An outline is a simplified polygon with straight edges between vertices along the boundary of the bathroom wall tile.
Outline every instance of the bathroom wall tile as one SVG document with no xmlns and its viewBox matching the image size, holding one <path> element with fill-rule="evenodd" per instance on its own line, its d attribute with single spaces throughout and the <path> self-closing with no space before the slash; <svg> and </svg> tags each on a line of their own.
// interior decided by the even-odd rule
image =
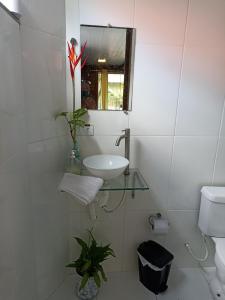
<svg viewBox="0 0 225 300">
<path fill-rule="evenodd" d="M 123 248 L 123 271 L 137 271 L 138 265 L 137 252 L 137 248 L 140 243 L 144 241 L 152 239 L 161 244 L 164 245 L 165 240 L 165 236 L 154 235 L 151 230 L 148 220 L 149 216 L 157 212 L 153 210 L 146 210 L 144 211 L 130 211 L 126 213 L 125 218 L 125 230 Z M 165 215 L 165 213 L 162 214 Z"/>
<path fill-rule="evenodd" d="M 57 112 L 65 110 L 65 96 L 63 91 L 65 91 L 65 48 L 64 41 L 46 34 L 22 27 L 23 59 L 25 87 L 25 98 L 28 114 L 29 141 L 32 142 L 46 138 L 52 137 L 57 135 L 58 125 L 54 118 L 54 117 Z"/>
<path fill-rule="evenodd" d="M 67 254 L 68 250 L 67 243 L 68 239 L 67 216 L 66 206 L 57 190 L 58 183 L 62 175 L 66 146 L 65 125 L 61 121 L 56 124 L 53 116 L 56 110 L 65 110 L 65 46 L 63 37 L 64 33 L 59 33 L 57 27 L 65 28 L 63 8 L 64 4 L 62 0 L 58 6 L 54 0 L 54 21 L 57 16 L 58 7 L 62 18 L 58 18 L 55 24 L 48 15 L 41 13 L 44 7 L 47 12 L 50 4 L 44 5 L 30 1 L 21 1 L 24 18 L 22 22 L 26 19 L 28 27 L 50 32 L 59 36 L 60 38 L 41 32 L 29 29 L 22 25 L 21 27 L 7 14 L 0 9 L 0 117 L 0 241 L 1 273 L 0 298 L 7 300 L 29 300 L 46 299 L 63 279 L 64 266 L 68 258 Z M 30 130 L 30 141 L 45 139 L 54 136 L 58 136 L 55 142 L 50 140 L 46 142 L 28 146 L 27 131 L 28 126 Z M 23 47 L 23 70 L 21 62 L 21 42 Z M 29 15 L 35 11 L 37 18 Z M 39 20 L 43 20 L 43 24 L 35 24 Z M 24 85 L 26 92 L 24 101 Z"/>
<path fill-rule="evenodd" d="M 57 202 L 55 206 L 48 203 L 33 204 L 34 225 L 36 260 L 36 276 L 38 287 L 38 294 L 40 299 L 47 298 L 52 292 L 63 280 L 65 276 L 65 265 L 68 261 L 68 227 L 67 222 L 68 216 L 63 214 L 60 210 L 55 208 L 60 206 Z"/>
<path fill-rule="evenodd" d="M 68 139 L 68 129 L 64 120 L 62 118 L 55 121 L 54 117 L 57 112 L 66 110 L 66 101 L 65 96 L 66 92 L 65 71 L 65 43 L 63 38 L 65 26 L 58 17 L 57 24 L 55 26 L 42 16 L 43 24 L 35 24 L 39 22 L 40 14 L 40 9 L 32 21 L 29 14 L 33 14 L 34 5 L 26 3 L 26 12 L 22 21 L 23 66 L 26 109 L 28 118 L 29 138 L 29 162 L 30 190 L 31 194 L 34 229 L 36 273 L 38 299 L 46 299 L 59 284 L 63 281 L 65 274 L 65 265 L 68 261 L 69 252 L 68 235 L 69 234 L 67 209 L 69 204 L 64 194 L 61 194 L 57 189 L 63 174 L 68 153 L 69 146 Z M 60 8 L 60 14 L 64 21 L 64 3 L 61 1 L 61 8 L 57 6 L 54 17 L 58 14 L 57 9 Z M 43 32 L 48 32 L 54 35 L 47 34 Z M 25 1 L 21 4 L 25 5 Z"/>
<path fill-rule="evenodd" d="M 220 185 L 224 186 L 225 178 L 225 174 L 224 170 L 225 164 L 225 141 L 224 137 L 223 137 L 219 139 L 218 149 L 216 161 L 214 175 L 213 185 Z"/>
<path fill-rule="evenodd" d="M 28 0 L 20 0 L 20 12 L 22 16 L 21 19 L 21 24 L 32 28 L 50 33 L 60 37 L 64 38 L 65 34 L 65 1 L 59 0 L 52 0 L 48 1 L 40 0 L 42 1 Z"/>
<path fill-rule="evenodd" d="M 185 27 L 187 14 L 188 2 L 187 0 L 172 0 L 166 1 L 150 0 L 142 0 L 140 1 L 136 1 L 135 12 L 135 26 L 133 26 L 137 28 L 137 42 L 140 43 L 162 44 L 173 45 L 181 45 L 184 39 Z"/>
<path fill-rule="evenodd" d="M 21 63 L 21 52 L 20 33 L 18 24 L 7 14 L 0 8 L 0 90 L 0 229 L 0 271 L 0 299 L 11 300 L 17 299 L 20 300 L 36 299 L 35 265 L 34 256 L 34 246 L 32 232 L 31 205 L 28 186 L 28 182 L 27 147 L 27 134 L 25 118 L 25 112 Z"/>
<path fill-rule="evenodd" d="M 140 192 L 136 192 L 136 196 L 133 200 L 131 196 L 128 192 L 127 207 L 128 210 L 137 210 L 154 209 L 156 210 L 167 209 L 168 185 L 170 170 L 172 151 L 173 141 L 173 137 L 135 137 L 137 136 L 131 138 L 131 166 L 139 168 L 147 183 L 150 189 L 149 191 Z"/>
<path fill-rule="evenodd" d="M 4 70 L 0 74 L 0 165 L 4 164 L 7 160 L 16 155 L 22 154 L 20 153 L 24 151 L 26 140 L 26 128 L 24 112 L 24 102 L 23 85 L 21 73 L 21 48 L 19 32 L 19 26 L 13 19 L 8 16 L 5 11 L 1 9 L 0 11 L 1 15 L 0 34 L 0 70 Z"/>
<path fill-rule="evenodd" d="M 192 248 L 194 253 L 199 257 L 203 257 L 205 255 L 205 251 L 200 231 L 197 226 L 198 218 L 198 211 L 170 211 L 170 209 L 167 213 L 168 219 L 170 223 L 170 229 L 165 242 L 166 246 L 174 255 L 174 265 L 178 266 L 179 268 L 184 267 L 191 267 L 197 266 L 197 263 L 191 256 L 188 252 L 184 244 L 188 242 Z M 210 243 L 207 248 L 211 249 L 209 259 L 206 264 L 209 266 L 213 266 L 213 257 L 214 253 Z"/>
<path fill-rule="evenodd" d="M 120 146 L 115 146 L 115 141 L 116 143 L 117 136 L 96 136 L 92 137 L 84 136 L 80 136 L 79 138 L 81 149 L 81 155 L 83 158 L 90 155 L 105 153 L 103 154 L 109 154 L 124 155 L 124 151 L 125 147 L 124 145 L 124 141 L 125 140 L 121 141 Z"/>
<path fill-rule="evenodd" d="M 80 3 L 80 24 L 98 25 L 102 25 L 106 26 L 109 24 L 113 25 L 111 26 L 133 27 L 134 2 L 134 0 L 128 0 L 122 1 L 116 0 L 112 2 L 106 2 L 103 0 L 94 0 L 96 1 L 88 0 L 81 0 Z"/>
<path fill-rule="evenodd" d="M 63 124 L 61 120 L 59 121 L 54 119 L 55 113 L 66 110 L 65 93 L 65 48 L 64 41 L 52 36 L 26 28 L 23 25 L 22 30 L 23 60 L 25 87 L 25 99 L 28 112 L 27 116 L 28 118 L 29 140 L 31 142 L 56 136 L 57 134 L 66 133 L 66 124 Z M 60 133 L 58 122 L 61 122 L 61 126 L 64 131 Z"/>
<path fill-rule="evenodd" d="M 83 232 L 82 226 L 81 225 L 82 215 L 86 213 L 86 208 L 82 211 L 84 212 L 79 211 L 79 212 L 70 211 L 69 218 L 69 240 L 70 254 L 69 252 L 70 261 L 72 261 L 76 259 L 79 256 L 80 252 L 80 247 L 74 238 L 75 237 L 80 237 L 82 238 L 86 232 Z"/>
<path fill-rule="evenodd" d="M 218 135 L 220 124 L 225 92 L 225 61 L 224 52 L 225 48 L 217 47 L 199 47 L 185 48 L 184 59 L 181 83 L 178 108 L 176 130 L 176 135 Z"/>
<path fill-rule="evenodd" d="M 225 138 L 225 103 L 224 101 L 223 115 L 222 113 L 221 125 L 220 136 L 221 138 Z"/>
<path fill-rule="evenodd" d="M 212 181 L 212 175 L 217 143 L 217 138 L 211 137 L 175 137 L 173 158 L 169 190 L 169 194 L 168 207 L 171 209 L 198 209 L 200 202 L 200 190 L 202 185 L 210 185 Z"/>
<path fill-rule="evenodd" d="M 36 254 L 36 262 L 38 289 L 39 298 L 42 299 L 47 297 L 63 280 L 65 273 L 64 266 L 68 260 L 68 239 L 69 229 L 67 207 L 69 204 L 64 195 L 57 190 L 58 186 L 63 174 L 63 157 L 65 157 L 66 142 L 67 138 L 60 138 L 50 139 L 43 142 L 34 143 L 29 145 L 29 161 L 30 171 L 31 193 L 33 209 L 35 246 Z"/>
<path fill-rule="evenodd" d="M 17 279 L 15 270 L 5 269 L 2 267 L 1 266 L 0 283 L 0 294 L 2 298 L 3 299 L 7 300 L 16 299 L 15 289 L 11 287 L 14 286 L 16 283 L 16 279 Z"/>
<path fill-rule="evenodd" d="M 190 0 L 190 6 L 188 18 L 187 31 L 186 43 L 191 46 L 196 45 L 200 45 L 214 46 L 219 44 L 221 45 L 225 45 L 225 4 L 223 0 L 211 1 L 213 0 Z"/>
<path fill-rule="evenodd" d="M 16 116 L 2 112 L 0 110 L 0 166 L 2 165 L 8 160 L 17 155 L 23 154 L 26 149 L 25 143 L 27 142 L 27 130 L 26 126 L 25 117 L 24 115 L 20 115 Z"/>
<path fill-rule="evenodd" d="M 86 209 L 85 206 L 83 206 L 79 201 L 78 202 L 76 198 L 71 195 L 67 194 L 65 194 L 65 198 L 67 199 L 70 212 L 73 213 L 78 213 L 78 215 L 81 211 L 82 212 Z"/>
<path fill-rule="evenodd" d="M 24 112 L 24 104 L 23 85 L 21 73 L 21 44 L 19 32 L 19 25 L 11 18 L 7 15 L 5 11 L 1 9 L 0 14 L 0 29 L 0 69 L 5 71 L 0 73 L 0 89 L 1 93 L 0 98 L 0 111 L 11 116 L 21 114 Z"/>
<path fill-rule="evenodd" d="M 51 139 L 44 142 L 33 143 L 29 145 L 29 166 L 30 182 L 32 197 L 32 201 L 34 205 L 50 205 L 54 206 L 56 210 L 61 211 L 62 214 L 66 214 L 66 206 L 70 205 L 64 194 L 58 191 L 58 186 L 60 182 L 63 175 L 65 165 L 64 162 L 64 157 L 66 157 L 67 153 L 64 149 L 66 149 L 66 139 L 59 140 L 58 138 L 56 139 Z"/>
<path fill-rule="evenodd" d="M 136 48 L 134 76 L 134 86 L 132 106 L 132 111 L 130 114 L 130 125 L 133 135 L 172 135 L 174 131 L 178 92 L 179 85 L 182 49 L 180 47 L 158 46 L 139 46 Z"/>
<path fill-rule="evenodd" d="M 7 287 L 7 279 L 11 278 L 10 285 L 10 290 L 12 289 L 11 298 L 9 298 L 9 293 L 5 299 L 16 299 L 20 300 L 25 299 L 35 299 L 36 286 L 35 285 L 35 277 L 34 246 L 32 234 L 31 204 L 28 192 L 27 164 L 25 152 L 23 155 L 18 155 L 7 162 L 4 166 L 0 168 L 0 192 L 1 220 L 0 224 L 1 230 L 0 235 L 1 251 L 0 249 L 1 265 L 1 274 Z"/>
<path fill-rule="evenodd" d="M 94 135 L 97 136 L 102 135 L 100 136 L 109 135 L 114 135 L 118 136 L 122 134 L 122 130 L 129 127 L 128 124 L 129 117 L 123 112 L 121 111 L 93 111 L 89 110 L 88 113 L 88 122 L 94 126 Z"/>
</svg>

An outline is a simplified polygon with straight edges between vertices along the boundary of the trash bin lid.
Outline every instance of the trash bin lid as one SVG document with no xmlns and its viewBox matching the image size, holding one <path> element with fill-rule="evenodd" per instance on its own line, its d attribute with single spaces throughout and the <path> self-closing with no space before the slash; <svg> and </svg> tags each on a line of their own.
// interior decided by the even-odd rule
<svg viewBox="0 0 225 300">
<path fill-rule="evenodd" d="M 174 257 L 170 252 L 159 244 L 151 240 L 147 241 L 146 241 L 140 244 L 137 250 L 138 250 L 139 254 L 141 255 L 148 261 L 153 265 L 159 268 L 162 268 L 172 261 Z"/>
</svg>

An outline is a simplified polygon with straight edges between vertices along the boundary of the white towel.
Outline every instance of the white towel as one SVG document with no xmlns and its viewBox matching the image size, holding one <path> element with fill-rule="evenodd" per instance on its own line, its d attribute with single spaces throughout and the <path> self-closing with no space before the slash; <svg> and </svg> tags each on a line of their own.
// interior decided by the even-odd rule
<svg viewBox="0 0 225 300">
<path fill-rule="evenodd" d="M 69 173 L 65 173 L 63 177 L 59 186 L 59 190 L 63 192 L 66 192 L 70 194 L 80 200 L 82 204 L 87 205 L 91 203 L 95 200 L 96 195 L 103 184 L 103 179 L 89 176 L 82 176 Z"/>
</svg>

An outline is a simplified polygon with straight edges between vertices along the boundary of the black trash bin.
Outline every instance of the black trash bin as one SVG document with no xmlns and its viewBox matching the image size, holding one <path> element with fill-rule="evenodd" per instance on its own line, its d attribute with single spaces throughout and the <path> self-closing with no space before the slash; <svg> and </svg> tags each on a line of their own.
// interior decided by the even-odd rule
<svg viewBox="0 0 225 300">
<path fill-rule="evenodd" d="M 151 241 L 146 241 L 140 244 L 137 250 L 138 252 L 139 276 L 141 283 L 148 289 L 157 295 L 158 294 L 165 291 L 167 288 L 167 282 L 171 266 L 172 261 L 174 257 L 171 253 L 159 244 L 155 242 L 150 240 Z"/>
</svg>

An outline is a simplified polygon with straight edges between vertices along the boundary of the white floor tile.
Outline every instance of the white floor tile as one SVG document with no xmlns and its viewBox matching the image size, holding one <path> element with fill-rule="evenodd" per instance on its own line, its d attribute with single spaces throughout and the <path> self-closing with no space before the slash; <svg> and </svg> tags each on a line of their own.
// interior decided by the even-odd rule
<svg viewBox="0 0 225 300">
<path fill-rule="evenodd" d="M 68 276 L 68 277 L 65 281 L 61 286 L 61 287 L 57 289 L 55 293 L 48 299 L 50 300 L 78 300 L 78 296 L 77 298 L 76 293 L 75 291 L 77 282 L 76 279 L 76 277 L 71 275 L 72 276 Z"/>
<path fill-rule="evenodd" d="M 168 290 L 164 293 L 156 296 L 145 288 L 139 281 L 137 272 L 114 272 L 108 274 L 108 281 L 101 288 L 96 300 L 146 300 L 212 300 L 212 299 L 207 282 L 199 268 L 191 268 L 177 269 L 173 268 L 171 271 L 168 283 Z M 62 285 L 49 300 L 77 300 L 75 293 L 76 284 L 77 284 L 75 276 L 69 276 Z"/>
<path fill-rule="evenodd" d="M 186 268 L 182 269 L 172 269 L 168 283 L 168 290 L 164 293 L 159 295 L 157 300 L 164 300 L 162 299 L 169 300 L 212 300 L 212 299 L 206 279 L 203 276 L 201 272 L 198 268 Z"/>
<path fill-rule="evenodd" d="M 114 272 L 116 273 L 111 273 L 108 277 L 108 281 L 103 287 L 100 291 L 100 292 L 98 296 L 98 300 L 115 300 L 113 299 L 120 300 L 138 300 L 136 299 L 145 300 L 155 300 L 155 295 L 149 291 L 139 282 L 137 273 L 127 272 L 119 272 L 121 273 Z"/>
</svg>

